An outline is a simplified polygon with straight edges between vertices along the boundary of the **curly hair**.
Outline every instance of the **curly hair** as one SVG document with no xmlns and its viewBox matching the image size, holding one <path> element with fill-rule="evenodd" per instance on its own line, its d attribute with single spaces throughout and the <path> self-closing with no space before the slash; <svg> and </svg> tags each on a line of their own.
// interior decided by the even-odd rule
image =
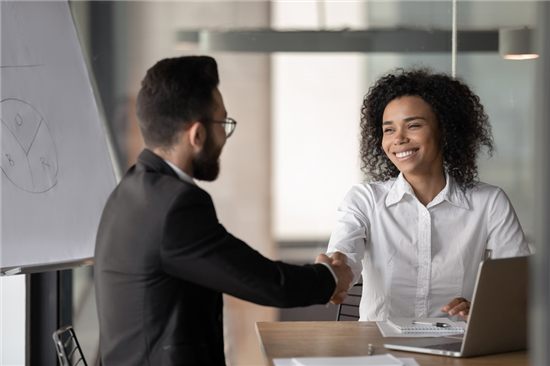
<svg viewBox="0 0 550 366">
<path fill-rule="evenodd" d="M 363 101 L 361 112 L 361 133 L 360 154 L 362 162 L 361 167 L 364 173 L 375 181 L 384 181 L 397 176 L 400 172 L 387 156 L 382 146 L 383 131 L 382 126 L 383 113 L 388 103 L 403 96 L 419 96 L 430 105 L 437 119 L 439 128 L 443 132 L 440 144 L 443 149 L 444 168 L 456 181 L 462 189 L 471 188 L 478 179 L 477 158 L 482 147 L 486 148 L 490 157 L 494 149 L 490 123 L 478 96 L 463 82 L 442 73 L 433 73 L 430 69 L 424 68 L 406 70 L 399 68 L 380 78 L 369 90 Z"/>
</svg>

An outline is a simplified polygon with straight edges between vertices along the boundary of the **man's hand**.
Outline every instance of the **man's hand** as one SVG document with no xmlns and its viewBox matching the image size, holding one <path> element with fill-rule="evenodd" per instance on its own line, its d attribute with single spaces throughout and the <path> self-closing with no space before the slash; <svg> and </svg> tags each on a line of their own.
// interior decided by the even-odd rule
<svg viewBox="0 0 550 366">
<path fill-rule="evenodd" d="M 463 298 L 455 298 L 450 302 L 442 307 L 439 311 L 447 313 L 452 316 L 457 315 L 463 318 L 467 321 L 469 313 L 470 306 L 470 302 Z"/>
<path fill-rule="evenodd" d="M 330 265 L 338 279 L 338 283 L 336 287 L 332 297 L 330 301 L 334 304 L 337 305 L 343 302 L 347 297 L 347 292 L 354 277 L 350 267 L 347 264 L 347 257 L 341 253 L 336 253 L 330 258 L 323 253 L 317 256 L 315 263 L 326 263 Z M 338 254 L 338 256 L 334 256 Z"/>
<path fill-rule="evenodd" d="M 342 263 L 345 264 L 347 264 L 347 257 L 346 255 L 339 252 L 334 252 L 331 256 L 330 258 L 333 260 L 333 265 L 338 265 Z"/>
</svg>

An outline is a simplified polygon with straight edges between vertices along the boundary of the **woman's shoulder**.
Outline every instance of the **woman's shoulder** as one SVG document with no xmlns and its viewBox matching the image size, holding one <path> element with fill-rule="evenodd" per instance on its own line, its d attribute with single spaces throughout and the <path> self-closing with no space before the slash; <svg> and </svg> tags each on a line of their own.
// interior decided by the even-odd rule
<svg viewBox="0 0 550 366">
<path fill-rule="evenodd" d="M 489 201 L 500 201 L 502 200 L 507 201 L 509 200 L 506 194 L 502 188 L 498 186 L 480 181 L 476 181 L 472 187 L 465 190 L 465 194 L 469 199 L 476 200 L 480 200 L 485 202 Z"/>
<path fill-rule="evenodd" d="M 484 194 L 490 193 L 494 193 L 504 191 L 500 187 L 495 185 L 480 181 L 476 181 L 471 188 L 466 189 L 466 192 L 469 192 L 473 194 L 479 194 L 486 193 Z"/>
</svg>

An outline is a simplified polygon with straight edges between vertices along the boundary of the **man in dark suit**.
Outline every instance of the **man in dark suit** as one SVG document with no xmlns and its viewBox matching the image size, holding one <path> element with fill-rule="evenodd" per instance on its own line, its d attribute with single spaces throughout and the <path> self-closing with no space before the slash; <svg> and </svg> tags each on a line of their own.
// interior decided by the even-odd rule
<svg viewBox="0 0 550 366">
<path fill-rule="evenodd" d="M 291 307 L 342 301 L 353 277 L 348 265 L 320 254 L 315 265 L 297 266 L 269 260 L 227 232 L 217 219 L 211 197 L 194 183 L 193 179 L 211 181 L 217 178 L 219 170 L 219 157 L 226 140 L 234 130 L 236 122 L 228 117 L 218 86 L 217 65 L 213 58 L 196 56 L 161 60 L 148 71 L 137 99 L 137 113 L 146 147 L 111 195 L 104 209 L 98 232 L 95 256 L 95 282 L 100 329 L 100 353 L 103 366 L 145 365 L 153 366 L 194 365 L 225 365 L 223 339 L 222 292 L 265 306 Z"/>
</svg>

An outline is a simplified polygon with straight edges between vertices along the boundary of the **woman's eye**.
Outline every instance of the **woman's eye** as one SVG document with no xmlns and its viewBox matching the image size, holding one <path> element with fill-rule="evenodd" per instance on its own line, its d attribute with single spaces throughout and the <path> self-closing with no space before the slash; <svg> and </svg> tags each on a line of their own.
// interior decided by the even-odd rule
<svg viewBox="0 0 550 366">
<path fill-rule="evenodd" d="M 393 131 L 393 129 L 391 128 L 386 128 L 385 130 L 384 128 L 384 133 L 387 133 Z"/>
<path fill-rule="evenodd" d="M 413 124 L 409 125 L 409 128 L 416 128 L 420 127 L 420 124 Z"/>
</svg>

